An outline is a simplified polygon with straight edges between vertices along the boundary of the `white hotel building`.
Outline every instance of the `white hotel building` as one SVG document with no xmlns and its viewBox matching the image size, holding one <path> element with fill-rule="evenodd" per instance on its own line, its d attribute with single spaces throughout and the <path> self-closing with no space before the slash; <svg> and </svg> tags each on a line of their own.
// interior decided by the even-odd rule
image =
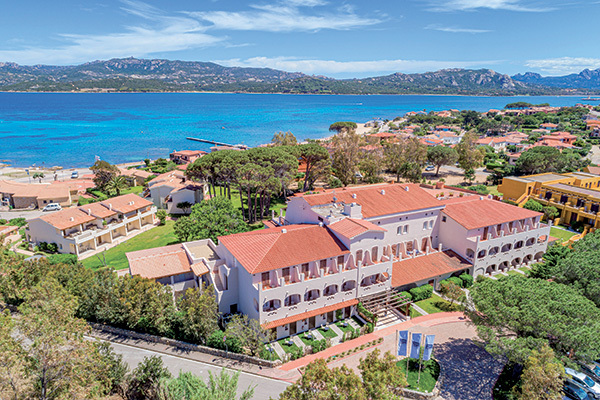
<svg viewBox="0 0 600 400">
<path fill-rule="evenodd" d="M 425 284 L 437 286 L 442 279 L 465 272 L 475 276 L 513 267 L 541 258 L 547 246 L 550 227 L 540 222 L 541 214 L 478 196 L 467 196 L 440 200 L 416 184 L 382 184 L 331 190 L 323 193 L 297 196 L 289 199 L 286 216 L 277 218 L 275 226 L 266 229 L 220 237 L 218 246 L 208 240 L 183 244 L 196 248 L 194 257 L 189 250 L 188 256 L 181 266 L 173 266 L 161 258 L 161 252 L 154 248 L 149 256 L 155 258 L 156 271 L 147 271 L 148 259 L 143 252 L 129 253 L 130 272 L 169 283 L 163 270 L 185 271 L 191 283 L 198 284 L 201 279 L 213 284 L 221 313 L 241 312 L 260 321 L 264 328 L 274 330 L 278 338 L 301 332 L 355 313 L 358 302 L 375 295 L 404 290 Z M 200 274 L 193 274 L 190 265 L 201 262 L 207 266 Z M 199 257 L 200 253 L 211 255 L 210 260 Z"/>
</svg>

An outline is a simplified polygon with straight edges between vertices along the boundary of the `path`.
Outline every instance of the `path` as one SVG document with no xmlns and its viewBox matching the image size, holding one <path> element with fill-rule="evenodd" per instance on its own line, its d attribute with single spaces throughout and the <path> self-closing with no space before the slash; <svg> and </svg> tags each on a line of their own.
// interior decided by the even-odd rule
<svg viewBox="0 0 600 400">
<path fill-rule="evenodd" d="M 122 344 L 112 343 L 112 346 L 116 353 L 122 354 L 124 360 L 129 366 L 131 371 L 145 357 L 155 355 L 160 356 L 165 365 L 174 376 L 180 372 L 178 371 L 190 372 L 206 380 L 210 373 L 215 374 L 219 374 L 222 368 L 201 362 L 188 359 L 173 355 L 167 355 L 152 351 L 138 348 Z M 247 388 L 256 386 L 253 400 L 267 400 L 271 397 L 276 398 L 290 385 L 288 382 L 283 381 L 251 374 L 245 372 L 241 372 L 239 377 L 238 386 L 238 395 Z"/>
</svg>

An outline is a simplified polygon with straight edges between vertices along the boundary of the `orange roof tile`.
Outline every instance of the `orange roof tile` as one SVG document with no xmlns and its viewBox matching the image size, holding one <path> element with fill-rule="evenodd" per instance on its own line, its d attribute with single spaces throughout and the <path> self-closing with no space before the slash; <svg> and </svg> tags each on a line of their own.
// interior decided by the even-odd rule
<svg viewBox="0 0 600 400">
<path fill-rule="evenodd" d="M 442 212 L 454 220 L 467 229 L 470 230 L 533 217 L 541 216 L 543 214 L 498 201 L 484 198 L 483 200 L 476 196 L 470 196 L 464 197 L 462 202 L 446 204 Z"/>
<path fill-rule="evenodd" d="M 149 206 L 153 204 L 152 202 L 141 197 L 132 193 L 112 198 L 101 202 L 105 206 L 111 209 L 121 213 L 127 213 Z"/>
<path fill-rule="evenodd" d="M 345 218 L 329 225 L 328 226 L 329 228 L 340 235 L 351 239 L 362 234 L 366 232 L 373 231 L 378 231 L 385 232 L 385 229 L 370 222 L 359 219 Z"/>
<path fill-rule="evenodd" d="M 105 206 L 101 203 L 92 203 L 84 206 L 77 207 L 82 211 L 88 213 L 88 209 L 91 215 L 97 218 L 106 218 L 116 214 L 116 211 L 112 211 Z"/>
<path fill-rule="evenodd" d="M 4 236 L 9 236 L 7 235 L 15 231 L 18 231 L 19 227 L 17 226 L 4 226 L 0 225 L 0 238 Z"/>
<path fill-rule="evenodd" d="M 85 212 L 77 208 L 69 208 L 71 209 L 66 209 L 41 216 L 40 219 L 60 230 L 67 229 L 82 224 L 93 221 L 97 218 L 96 217 L 89 215 Z"/>
<path fill-rule="evenodd" d="M 198 262 L 190 265 L 190 267 L 193 273 L 197 276 L 201 276 L 206 274 L 210 271 L 204 260 L 202 260 Z"/>
<path fill-rule="evenodd" d="M 289 225 L 287 226 L 260 230 L 218 237 L 219 243 L 226 247 L 248 272 L 252 274 L 264 272 L 280 268 L 338 256 L 350 252 L 327 228 L 316 225 Z"/>
<path fill-rule="evenodd" d="M 358 187 L 350 187 L 339 189 L 323 194 L 306 195 L 302 197 L 312 206 L 332 204 L 334 196 L 337 203 L 342 202 L 347 204 L 354 203 L 361 205 L 363 217 L 368 218 L 399 213 L 440 206 L 437 200 L 430 195 L 416 184 L 380 184 Z M 385 194 L 380 193 L 384 191 Z"/>
<path fill-rule="evenodd" d="M 392 287 L 397 287 L 425 280 L 434 278 L 438 276 L 462 270 L 473 266 L 463 259 L 457 254 L 449 249 L 445 251 L 432 253 L 430 254 L 402 260 L 394 263 L 392 273 Z"/>
<path fill-rule="evenodd" d="M 292 316 L 266 323 L 261 326 L 266 330 L 270 329 L 285 325 L 289 323 L 295 322 L 319 315 L 323 314 L 340 309 L 358 304 L 358 299 L 353 299 L 347 301 L 335 304 L 329 305 L 319 309 L 313 310 L 300 314 Z"/>
<path fill-rule="evenodd" d="M 130 271 L 132 275 L 139 275 L 145 278 L 152 279 L 158 279 L 164 277 L 186 273 L 191 271 L 191 265 L 184 247 L 181 243 L 152 249 L 142 250 L 126 253 L 126 256 L 129 262 Z"/>
</svg>

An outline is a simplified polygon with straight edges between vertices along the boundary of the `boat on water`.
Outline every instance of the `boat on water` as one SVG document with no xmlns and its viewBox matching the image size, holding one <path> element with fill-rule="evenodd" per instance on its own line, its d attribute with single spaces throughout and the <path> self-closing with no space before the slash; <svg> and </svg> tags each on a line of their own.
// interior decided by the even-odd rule
<svg viewBox="0 0 600 400">
<path fill-rule="evenodd" d="M 583 98 L 580 100 L 589 101 L 600 101 L 600 97 L 594 97 L 588 96 L 587 98 Z"/>
</svg>

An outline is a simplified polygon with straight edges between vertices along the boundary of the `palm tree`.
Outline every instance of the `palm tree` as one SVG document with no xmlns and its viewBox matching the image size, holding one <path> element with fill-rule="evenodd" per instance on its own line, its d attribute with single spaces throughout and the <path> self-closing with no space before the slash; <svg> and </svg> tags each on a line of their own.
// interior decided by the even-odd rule
<svg viewBox="0 0 600 400">
<path fill-rule="evenodd" d="M 114 175 L 108 182 L 106 186 L 106 190 L 109 192 L 115 191 L 117 196 L 121 196 L 121 190 L 127 188 L 128 184 L 125 178 L 121 175 Z"/>
</svg>

